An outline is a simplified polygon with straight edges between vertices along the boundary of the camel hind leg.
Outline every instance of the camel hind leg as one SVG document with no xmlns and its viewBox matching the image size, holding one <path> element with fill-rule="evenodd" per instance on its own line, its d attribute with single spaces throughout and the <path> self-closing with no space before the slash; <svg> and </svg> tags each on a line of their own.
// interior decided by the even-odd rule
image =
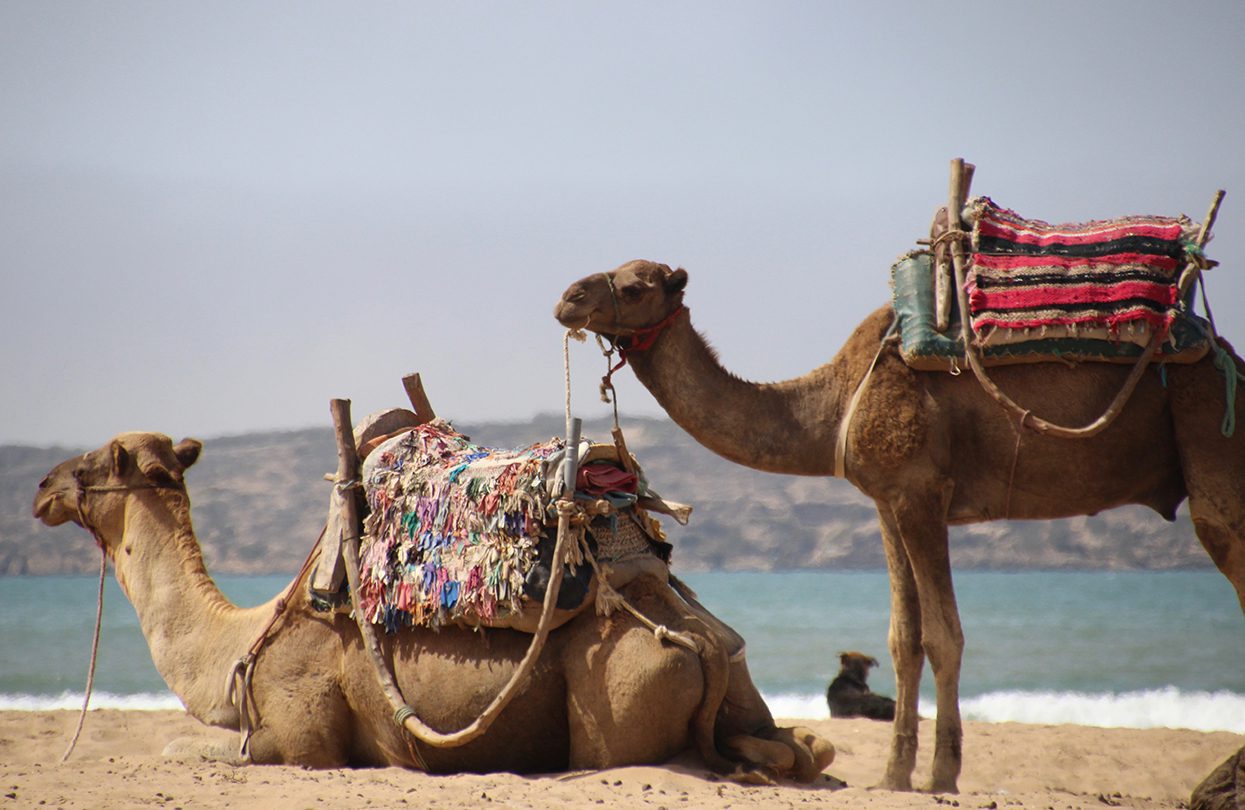
<svg viewBox="0 0 1245 810">
<path fill-rule="evenodd" d="M 1198 538 L 1217 567 L 1235 588 L 1241 608 L 1245 613 L 1245 386 L 1238 384 L 1235 399 L 1235 429 L 1230 437 L 1224 435 L 1227 401 L 1224 375 L 1208 359 L 1189 367 L 1174 368 L 1169 372 L 1173 419 L 1189 501 L 1190 512 Z M 1229 351 L 1229 356 L 1241 369 L 1243 364 Z"/>
<path fill-rule="evenodd" d="M 918 698 L 924 655 L 921 644 L 921 620 L 919 599 L 913 572 L 893 515 L 888 507 L 879 504 L 878 511 L 888 568 L 891 599 L 890 624 L 888 642 L 896 677 L 896 701 L 892 743 L 885 774 L 879 786 L 893 790 L 911 790 L 918 743 Z"/>
<path fill-rule="evenodd" d="M 665 761 L 698 742 L 696 732 L 703 723 L 703 705 L 707 699 L 717 707 L 726 683 L 707 683 L 703 663 L 699 654 L 661 639 L 625 612 L 617 611 L 608 617 L 598 617 L 590 610 L 565 627 L 567 641 L 560 652 L 566 674 L 567 718 L 570 735 L 569 765 L 572 769 L 612 767 Z M 671 620 L 654 584 L 637 580 L 622 590 L 633 606 L 657 622 Z M 726 663 L 725 650 L 717 649 L 723 669 Z"/>
</svg>

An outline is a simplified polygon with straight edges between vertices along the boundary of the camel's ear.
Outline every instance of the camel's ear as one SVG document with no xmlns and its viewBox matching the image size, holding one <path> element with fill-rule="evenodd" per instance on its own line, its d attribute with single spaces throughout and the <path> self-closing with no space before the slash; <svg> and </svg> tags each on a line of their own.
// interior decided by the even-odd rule
<svg viewBox="0 0 1245 810">
<path fill-rule="evenodd" d="M 667 293 L 675 293 L 684 289 L 687 283 L 688 274 L 682 267 L 670 272 L 666 278 L 665 283 L 665 289 Z"/>
<path fill-rule="evenodd" d="M 181 471 L 170 469 L 163 459 L 157 458 L 149 453 L 145 453 L 139 457 L 138 466 L 143 475 L 150 481 L 165 485 L 176 485 L 182 483 Z"/>
<path fill-rule="evenodd" d="M 879 662 L 876 658 L 870 657 L 869 660 L 869 665 L 875 668 L 879 666 Z"/>
<path fill-rule="evenodd" d="M 184 470 L 196 462 L 202 449 L 202 444 L 199 440 L 191 438 L 184 439 L 174 447 L 174 453 Z"/>
<path fill-rule="evenodd" d="M 113 472 L 119 476 L 124 475 L 130 467 L 130 454 L 120 442 L 114 440 L 110 446 L 110 452 Z"/>
</svg>

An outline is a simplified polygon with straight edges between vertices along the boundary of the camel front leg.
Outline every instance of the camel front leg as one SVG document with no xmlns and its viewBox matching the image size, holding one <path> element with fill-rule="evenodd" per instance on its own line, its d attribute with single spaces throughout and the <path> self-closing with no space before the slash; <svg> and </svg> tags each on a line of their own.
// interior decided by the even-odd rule
<svg viewBox="0 0 1245 810">
<path fill-rule="evenodd" d="M 919 688 L 924 659 L 921 643 L 921 619 L 919 598 L 910 562 L 900 536 L 894 515 L 889 506 L 879 503 L 878 510 L 889 575 L 891 606 L 888 642 L 896 677 L 896 711 L 891 748 L 885 774 L 879 787 L 895 790 L 911 790 L 918 743 L 918 710 Z"/>
<path fill-rule="evenodd" d="M 892 506 L 895 522 L 907 554 L 920 603 L 920 634 L 922 647 L 934 673 L 937 697 L 936 739 L 930 791 L 935 792 L 956 792 L 962 757 L 962 727 L 958 701 L 958 689 L 964 642 L 954 591 L 949 556 L 946 510 L 951 491 L 949 485 L 940 491 L 935 486 L 918 495 L 900 497 Z"/>
</svg>

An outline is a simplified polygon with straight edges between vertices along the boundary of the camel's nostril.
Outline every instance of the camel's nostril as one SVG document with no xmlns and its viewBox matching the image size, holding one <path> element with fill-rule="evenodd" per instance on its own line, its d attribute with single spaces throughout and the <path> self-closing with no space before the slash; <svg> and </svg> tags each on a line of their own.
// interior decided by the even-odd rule
<svg viewBox="0 0 1245 810">
<path fill-rule="evenodd" d="M 38 485 L 39 490 L 46 489 L 50 482 L 50 476 L 45 476 Z"/>
</svg>

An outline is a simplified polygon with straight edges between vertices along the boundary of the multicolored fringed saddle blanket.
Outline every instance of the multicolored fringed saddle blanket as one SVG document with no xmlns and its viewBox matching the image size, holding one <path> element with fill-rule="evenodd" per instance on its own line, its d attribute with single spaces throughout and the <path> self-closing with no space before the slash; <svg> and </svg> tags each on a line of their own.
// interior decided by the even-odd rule
<svg viewBox="0 0 1245 810">
<path fill-rule="evenodd" d="M 966 282 L 973 328 L 983 346 L 1028 340 L 1035 336 L 1082 337 L 1131 342 L 1146 348 L 1153 338 L 1165 339 L 1177 314 L 1177 283 L 1196 235 L 1189 218 L 1138 216 L 1079 224 L 1054 225 L 1038 220 L 1028 220 L 982 196 L 970 203 L 972 229 L 972 263 Z"/>
<path fill-rule="evenodd" d="M 1162 341 L 1153 359 L 1158 362 L 1196 362 L 1210 348 L 1208 323 L 1178 305 L 1178 280 L 1193 244 L 1196 225 L 1183 217 L 1133 217 L 1080 224 L 1055 225 L 1022 218 L 983 196 L 970 202 L 969 211 L 973 224 L 971 264 L 966 282 L 975 341 L 986 365 L 1053 361 L 1136 362 L 1157 334 Z M 900 334 L 900 354 L 908 365 L 921 370 L 953 370 L 965 367 L 958 298 L 951 296 L 951 326 L 941 333 L 936 329 L 933 261 L 928 251 L 906 253 L 892 268 L 893 301 Z"/>
<path fill-rule="evenodd" d="M 526 605 L 544 598 L 558 519 L 553 505 L 561 491 L 560 468 L 565 449 L 561 438 L 510 451 L 477 445 L 439 419 L 394 437 L 374 449 L 363 464 L 363 481 L 370 513 L 365 519 L 361 551 L 361 609 L 368 618 L 392 631 L 411 625 L 437 627 L 450 622 L 474 626 L 505 625 L 508 616 L 522 613 Z M 580 463 L 576 484 L 577 494 L 607 499 L 623 510 L 632 507 L 647 487 L 642 478 L 606 461 L 593 462 L 591 451 Z M 569 566 L 557 603 L 562 610 L 578 606 L 587 594 L 591 568 Z M 652 535 L 638 538 L 638 548 L 661 555 L 665 546 L 656 522 L 643 515 Z M 610 526 L 589 526 L 590 549 L 595 551 L 598 532 L 610 533 Z"/>
</svg>

